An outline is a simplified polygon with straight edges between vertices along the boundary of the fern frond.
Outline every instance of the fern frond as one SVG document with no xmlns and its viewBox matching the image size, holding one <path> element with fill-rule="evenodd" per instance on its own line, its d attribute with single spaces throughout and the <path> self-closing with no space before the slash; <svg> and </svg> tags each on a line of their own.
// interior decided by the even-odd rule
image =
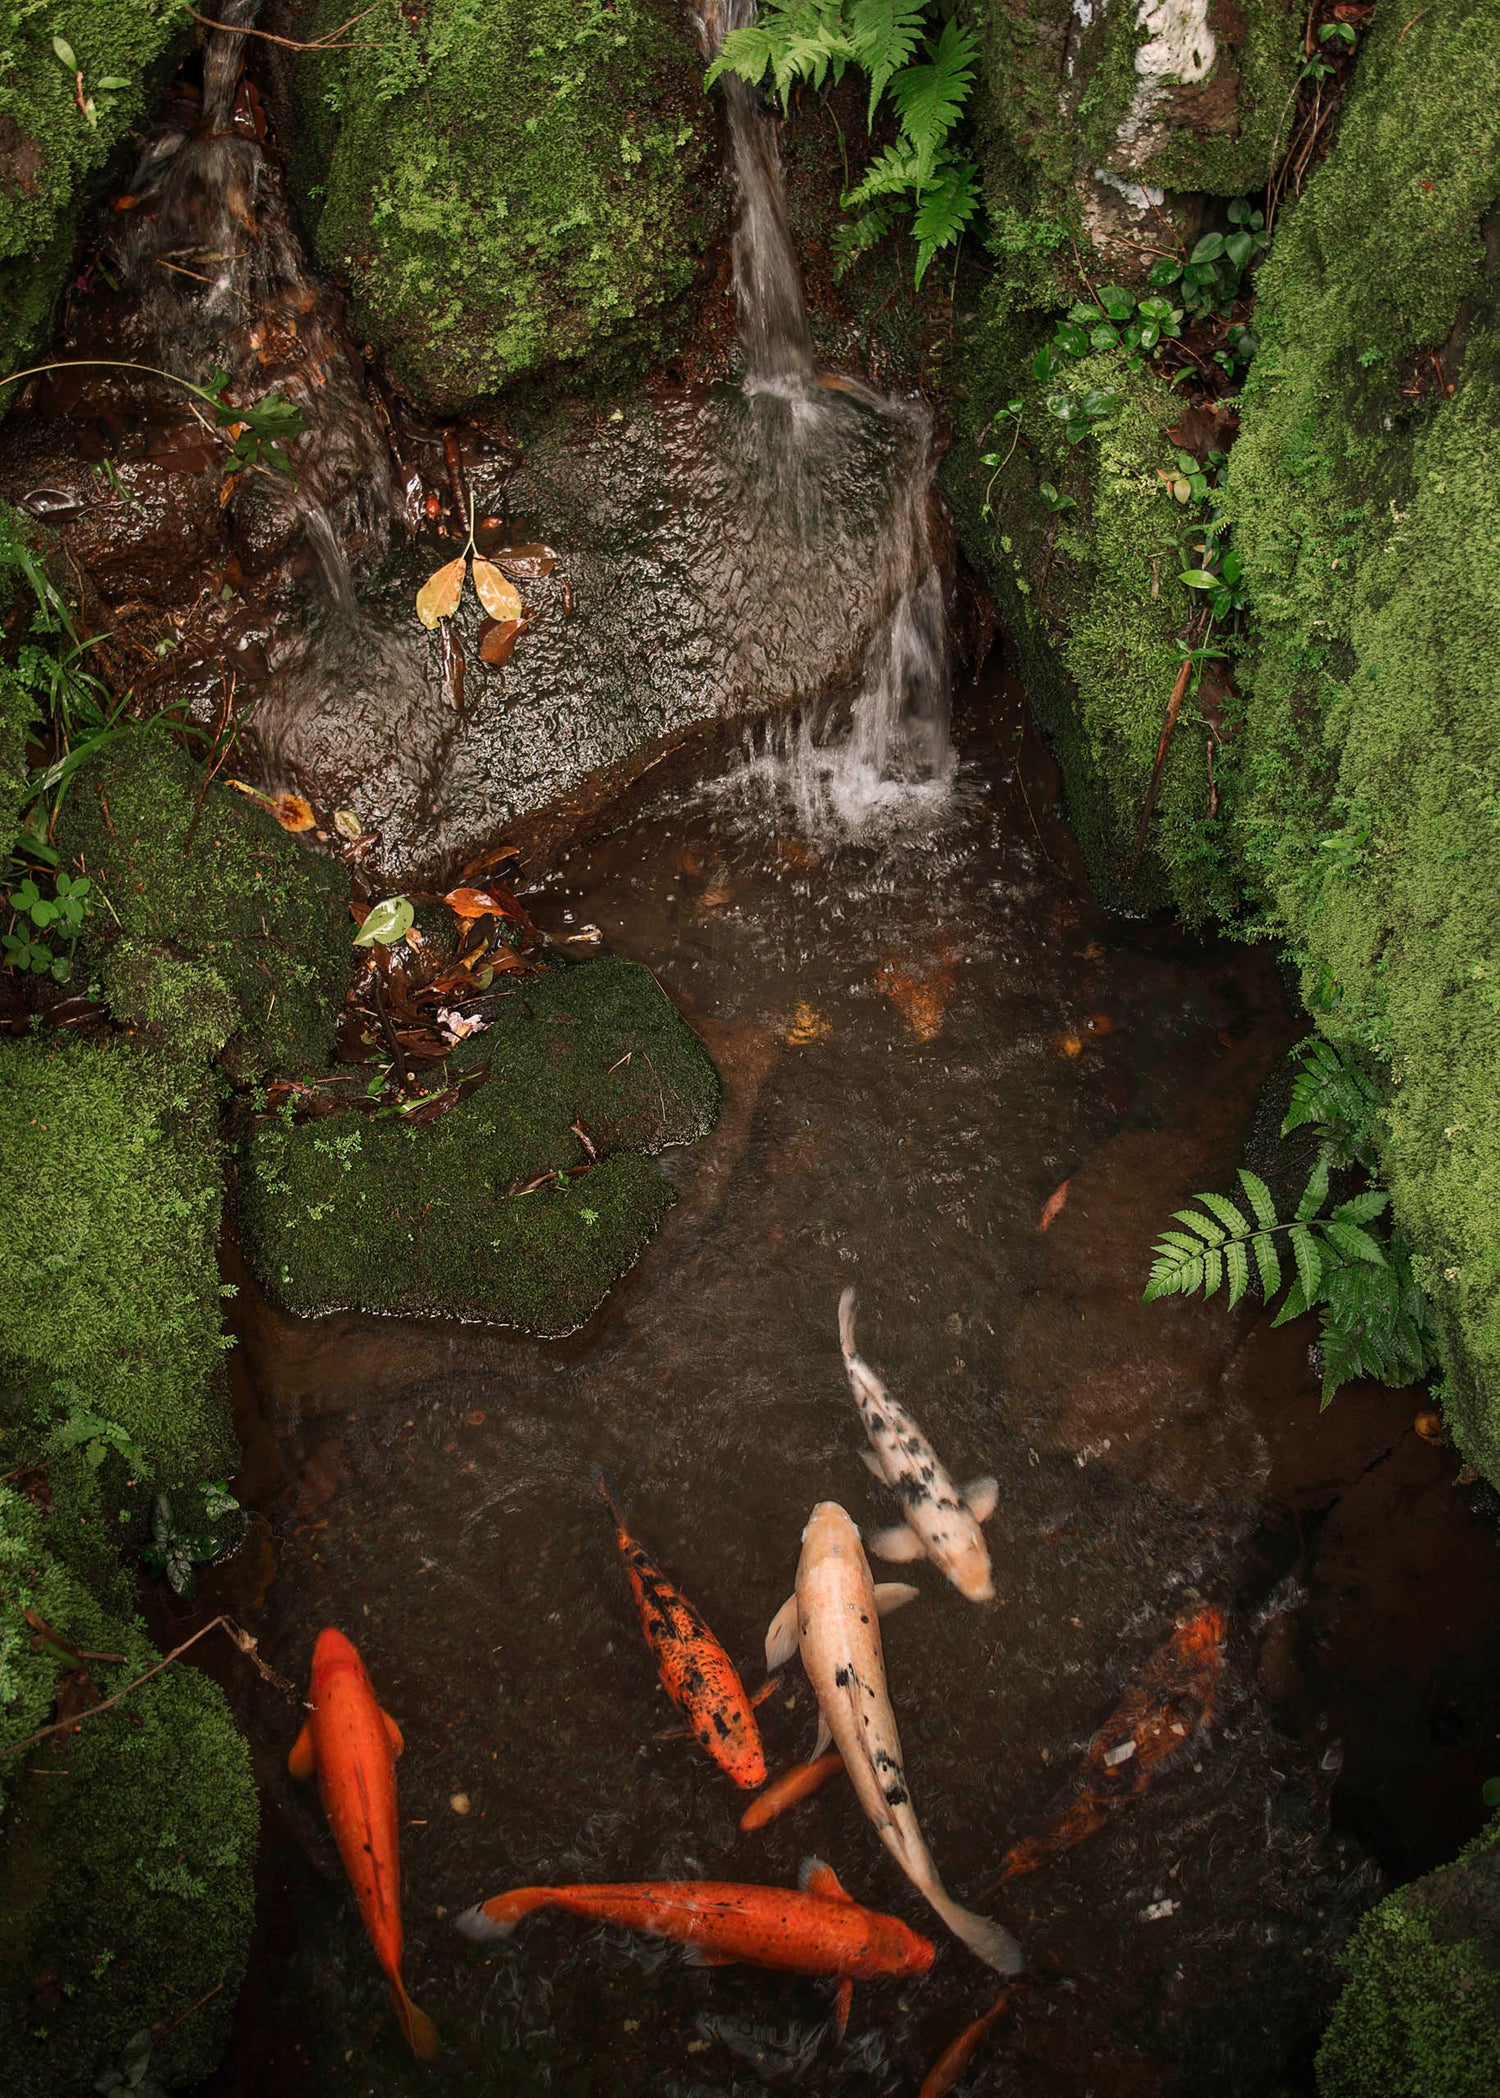
<svg viewBox="0 0 1500 2098">
<path fill-rule="evenodd" d="M 791 87 L 801 79 L 820 89 L 831 70 L 836 81 L 842 76 L 843 66 L 855 56 L 854 48 L 845 28 L 841 0 L 765 0 L 754 22 L 728 34 L 706 75 L 706 85 L 712 85 L 725 71 L 758 85 L 768 69 L 784 109 L 788 105 Z"/>
<path fill-rule="evenodd" d="M 1258 1175 L 1243 1167 L 1239 1171 L 1239 1178 L 1250 1201 L 1258 1223 L 1265 1230 L 1273 1229 L 1278 1221 L 1274 1201 L 1266 1184 Z"/>
<path fill-rule="evenodd" d="M 1231 1240 L 1225 1246 L 1224 1253 L 1229 1285 L 1228 1300 L 1230 1307 L 1236 1305 L 1245 1294 L 1249 1280 L 1249 1266 L 1245 1245 L 1242 1240 Z"/>
<path fill-rule="evenodd" d="M 932 182 L 922 193 L 912 230 L 919 243 L 915 279 L 919 287 L 929 265 L 939 251 L 958 242 L 980 206 L 979 170 L 973 162 L 946 151 L 939 155 Z"/>
<path fill-rule="evenodd" d="M 1250 1226 L 1241 1211 L 1226 1197 L 1218 1194 L 1205 1192 L 1196 1197 L 1230 1232 L 1242 1236 L 1249 1232 Z"/>
<path fill-rule="evenodd" d="M 1350 1055 L 1329 1042 L 1312 1037 L 1293 1052 L 1303 1068 L 1294 1082 L 1288 1111 L 1282 1125 L 1283 1136 L 1311 1123 L 1322 1129 L 1336 1165 L 1372 1164 L 1379 1100 L 1378 1088 Z"/>
<path fill-rule="evenodd" d="M 912 61 L 923 31 L 924 0 L 853 0 L 848 16 L 848 34 L 855 58 L 871 79 L 866 126 L 872 126 L 876 107 L 893 76 Z"/>
<path fill-rule="evenodd" d="M 888 146 L 869 164 L 859 184 L 842 194 L 841 202 L 844 210 L 857 210 L 881 197 L 906 196 L 915 186 L 916 157 L 905 143 L 899 142 Z"/>
<path fill-rule="evenodd" d="M 1282 1270 L 1279 1255 L 1274 1242 L 1267 1231 L 1256 1232 L 1251 1242 L 1256 1259 L 1262 1295 L 1267 1304 L 1281 1286 Z"/>
<path fill-rule="evenodd" d="M 1330 1161 L 1326 1149 L 1319 1154 L 1295 1213 L 1296 1222 L 1305 1223 L 1318 1215 L 1327 1199 L 1329 1183 Z"/>
<path fill-rule="evenodd" d="M 896 212 L 890 204 L 872 206 L 852 219 L 845 219 L 835 226 L 831 240 L 835 280 L 841 279 L 858 258 L 885 237 L 896 223 Z"/>
<path fill-rule="evenodd" d="M 1318 1244 L 1306 1223 L 1296 1222 L 1290 1227 L 1289 1238 L 1305 1303 L 1309 1305 L 1317 1300 L 1319 1285 L 1323 1270 L 1323 1262 Z"/>
<path fill-rule="evenodd" d="M 1385 1267 L 1386 1256 L 1377 1239 L 1358 1225 L 1333 1219 L 1322 1225 L 1325 1240 L 1330 1242 L 1347 1258 L 1374 1266 Z"/>
<path fill-rule="evenodd" d="M 924 189 L 932 179 L 939 149 L 959 118 L 973 82 L 977 45 L 974 35 L 950 18 L 935 44 L 930 38 L 924 47 L 929 63 L 907 66 L 891 80 L 890 91 L 905 137 L 915 155 L 917 166 L 916 186 Z"/>
</svg>

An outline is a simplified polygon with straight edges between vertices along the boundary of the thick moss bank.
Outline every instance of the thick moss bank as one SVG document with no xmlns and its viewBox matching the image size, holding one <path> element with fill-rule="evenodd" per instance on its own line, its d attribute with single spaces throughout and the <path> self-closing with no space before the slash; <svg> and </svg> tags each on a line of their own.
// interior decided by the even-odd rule
<svg viewBox="0 0 1500 2098">
<path fill-rule="evenodd" d="M 1489 2098 L 1500 2085 L 1500 1823 L 1495 1823 L 1450 1866 L 1390 1895 L 1365 1918 L 1343 1958 L 1350 1977 L 1317 2056 L 1317 2076 L 1320 2098 Z"/>
<path fill-rule="evenodd" d="M 399 377 L 434 406 L 454 410 L 528 372 L 590 358 L 614 376 L 660 347 L 674 307 L 694 281 L 723 214 L 716 132 L 686 11 L 665 0 L 434 0 L 420 9 L 381 9 L 375 49 L 301 58 L 293 79 L 299 149 L 292 180 L 321 265 L 350 286 L 354 325 L 386 351 Z M 342 0 L 310 0 L 278 11 L 294 35 L 316 35 L 343 20 Z"/>
<path fill-rule="evenodd" d="M 44 342 L 57 298 L 69 276 L 81 217 L 115 148 L 148 116 L 170 63 L 193 29 L 185 0 L 15 0 L 0 13 L 0 374 L 21 367 Z M 58 37 L 72 50 L 78 69 L 70 72 L 54 47 Z"/>
<path fill-rule="evenodd" d="M 239 1183 L 246 1249 L 263 1287 L 282 1306 L 305 1313 L 340 1307 L 480 1318 L 551 1336 L 577 1328 L 637 1256 L 675 1197 L 645 1152 L 692 1140 L 709 1129 L 718 1106 L 718 1080 L 706 1053 L 643 967 L 611 959 L 554 969 L 506 1001 L 494 1026 L 454 1052 L 451 1075 L 487 1066 L 489 1078 L 449 1113 L 425 1128 L 358 1115 L 261 1121 L 247 1141 Z M 603 1155 L 593 1170 L 517 1193 L 512 1188 L 583 1163 L 577 1120 Z"/>
</svg>

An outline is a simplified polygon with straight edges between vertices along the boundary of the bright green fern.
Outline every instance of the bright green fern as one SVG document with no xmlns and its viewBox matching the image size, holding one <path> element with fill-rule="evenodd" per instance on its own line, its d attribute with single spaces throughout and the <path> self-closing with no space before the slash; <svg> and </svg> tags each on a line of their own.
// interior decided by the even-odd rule
<svg viewBox="0 0 1500 2098">
<path fill-rule="evenodd" d="M 979 207 L 979 169 L 951 143 L 973 85 L 977 45 L 973 34 L 949 18 L 935 36 L 926 33 L 926 10 L 919 0 L 764 0 L 755 22 L 728 35 L 707 76 L 709 85 L 727 70 L 756 85 L 769 73 L 784 106 L 798 81 L 820 89 L 830 76 L 837 82 L 848 64 L 857 64 L 869 77 L 868 123 L 872 126 L 881 97 L 887 94 L 899 120 L 900 137 L 879 154 L 858 184 L 843 195 L 843 208 L 858 214 L 844 230 L 836 249 L 841 270 L 895 225 L 898 204 L 910 211 L 918 249 L 915 277 L 919 285 L 936 253 L 958 241 Z"/>
<path fill-rule="evenodd" d="M 1343 1383 L 1364 1375 L 1394 1386 L 1419 1379 L 1437 1366 L 1437 1336 L 1431 1309 L 1412 1268 L 1411 1249 L 1398 1228 L 1385 1237 L 1370 1228 L 1389 1206 L 1389 1192 L 1373 1186 L 1325 1212 L 1332 1167 L 1372 1166 L 1376 1089 L 1365 1073 L 1332 1045 L 1314 1040 L 1297 1051 L 1302 1064 L 1282 1133 L 1313 1123 L 1325 1132 L 1310 1177 L 1291 1217 L 1283 1220 L 1263 1179 L 1243 1167 L 1238 1175 L 1251 1213 L 1223 1194 L 1203 1192 L 1193 1197 L 1195 1206 L 1173 1213 L 1183 1230 L 1165 1230 L 1158 1241 L 1143 1300 L 1149 1302 L 1174 1294 L 1213 1296 L 1226 1283 L 1231 1306 L 1245 1296 L 1253 1274 L 1268 1305 L 1283 1285 L 1285 1253 L 1294 1272 L 1273 1324 L 1282 1325 L 1310 1308 L 1320 1311 L 1324 1407 Z"/>
</svg>

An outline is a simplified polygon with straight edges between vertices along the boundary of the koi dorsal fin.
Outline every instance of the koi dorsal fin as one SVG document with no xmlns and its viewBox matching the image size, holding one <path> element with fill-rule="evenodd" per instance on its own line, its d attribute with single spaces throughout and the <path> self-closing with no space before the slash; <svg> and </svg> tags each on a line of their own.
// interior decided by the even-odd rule
<svg viewBox="0 0 1500 2098">
<path fill-rule="evenodd" d="M 816 1857 L 810 1857 L 804 1861 L 799 1873 L 799 1885 L 803 1892 L 852 1904 L 852 1898 L 843 1887 L 832 1867 Z"/>
<path fill-rule="evenodd" d="M 300 1781 L 307 1781 L 314 1775 L 316 1767 L 316 1752 L 311 1719 L 304 1723 L 288 1756 L 288 1771 L 293 1778 Z"/>
<path fill-rule="evenodd" d="M 392 1752 L 393 1757 L 400 1757 L 404 1748 L 404 1741 L 402 1733 L 396 1721 L 381 1707 L 380 1713 Z"/>
</svg>

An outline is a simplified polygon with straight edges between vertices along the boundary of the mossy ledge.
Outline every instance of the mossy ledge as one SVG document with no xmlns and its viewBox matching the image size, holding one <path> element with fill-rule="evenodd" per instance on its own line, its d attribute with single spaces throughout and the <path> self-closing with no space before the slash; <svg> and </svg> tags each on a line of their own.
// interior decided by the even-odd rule
<svg viewBox="0 0 1500 2098">
<path fill-rule="evenodd" d="M 238 1200 L 245 1248 L 257 1278 L 275 1303 L 302 1314 L 342 1309 L 483 1319 L 549 1337 L 572 1331 L 594 1310 L 618 1275 L 633 1263 L 676 1197 L 646 1153 L 705 1134 L 717 1111 L 719 1081 L 706 1052 L 642 966 L 611 958 L 552 968 L 504 1003 L 494 1024 L 453 1054 L 452 1077 L 487 1064 L 489 1077 L 447 1114 L 425 1128 L 361 1115 L 325 1116 L 297 1125 L 279 1115 L 258 1121 L 243 1145 Z M 585 1161 L 573 1121 L 580 1121 L 603 1156 L 589 1172 L 515 1195 L 510 1187 Z"/>
</svg>

